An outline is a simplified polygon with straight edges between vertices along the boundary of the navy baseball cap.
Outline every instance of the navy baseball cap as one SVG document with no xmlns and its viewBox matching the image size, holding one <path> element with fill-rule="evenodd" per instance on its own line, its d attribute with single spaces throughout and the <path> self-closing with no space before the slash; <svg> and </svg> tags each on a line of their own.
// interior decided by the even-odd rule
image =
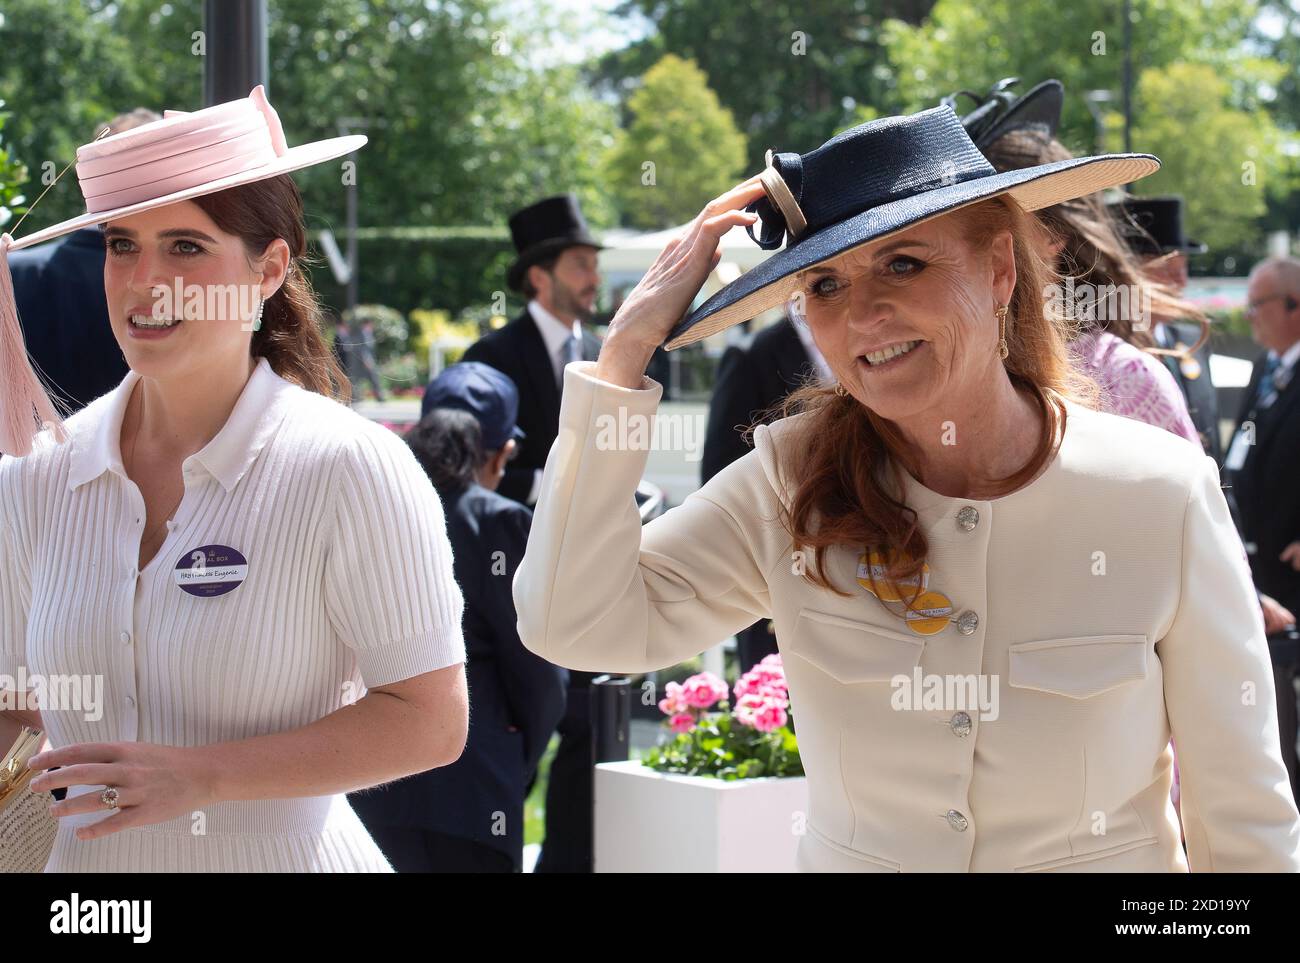
<svg viewBox="0 0 1300 963">
<path fill-rule="evenodd" d="M 446 368 L 427 385 L 421 401 L 421 418 L 436 408 L 451 408 L 465 411 L 475 416 L 480 423 L 484 448 L 490 450 L 501 449 L 509 439 L 524 439 L 524 433 L 516 424 L 519 400 L 517 388 L 510 378 L 498 370 L 480 362 L 462 362 Z"/>
</svg>

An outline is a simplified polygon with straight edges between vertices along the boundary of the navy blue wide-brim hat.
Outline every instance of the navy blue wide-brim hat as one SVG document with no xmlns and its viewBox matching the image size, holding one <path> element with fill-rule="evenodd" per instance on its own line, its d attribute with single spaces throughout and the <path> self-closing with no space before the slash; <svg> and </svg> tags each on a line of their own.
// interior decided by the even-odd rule
<svg viewBox="0 0 1300 963">
<path fill-rule="evenodd" d="M 1034 211 L 1144 177 L 1158 170 L 1161 162 L 1151 154 L 1127 153 L 1074 158 L 999 174 L 974 144 L 951 107 L 944 105 L 913 114 L 878 119 L 843 132 L 808 154 L 768 152 L 768 167 L 762 174 L 766 195 L 745 209 L 760 214 L 760 233 L 747 229 L 758 245 L 768 250 L 785 247 L 714 294 L 673 328 L 664 346 L 669 350 L 683 347 L 785 303 L 799 289 L 797 275 L 807 269 L 961 207 L 1006 194 L 1023 210 Z"/>
</svg>

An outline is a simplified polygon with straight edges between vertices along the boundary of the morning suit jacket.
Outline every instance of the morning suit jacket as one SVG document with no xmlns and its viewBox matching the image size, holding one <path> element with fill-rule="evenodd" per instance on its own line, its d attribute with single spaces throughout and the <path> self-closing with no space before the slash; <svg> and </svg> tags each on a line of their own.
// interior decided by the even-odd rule
<svg viewBox="0 0 1300 963">
<path fill-rule="evenodd" d="M 521 314 L 505 326 L 487 334 L 468 349 L 462 360 L 485 363 L 509 376 L 515 384 L 520 398 L 517 423 L 527 436 L 519 442 L 519 453 L 508 465 L 499 489 L 500 494 L 525 504 L 533 484 L 535 470 L 541 469 L 556 437 L 560 405 L 560 393 L 551 359 L 537 324 L 526 308 Z M 583 330 L 583 358 L 594 361 L 599 352 L 600 340 Z"/>
<path fill-rule="evenodd" d="M 564 709 L 567 672 L 527 651 L 518 638 L 511 589 L 512 579 L 523 553 L 531 517 L 530 510 L 474 483 L 461 492 L 444 498 L 455 576 L 465 599 L 463 622 L 470 707 L 467 745 L 457 762 L 349 797 L 365 824 L 426 829 L 473 840 L 511 855 L 518 870 L 522 866 L 524 797 Z"/>
<path fill-rule="evenodd" d="M 1256 586 L 1294 612 L 1300 612 L 1300 573 L 1278 558 L 1288 544 L 1300 540 L 1300 389 L 1296 373 L 1269 408 L 1257 412 L 1255 398 L 1267 358 L 1265 354 L 1258 357 L 1238 415 L 1237 431 L 1245 421 L 1253 421 L 1255 428 L 1255 442 L 1249 448 L 1241 469 L 1231 473 L 1231 481 L 1243 540 L 1257 547 L 1250 557 Z"/>
<path fill-rule="evenodd" d="M 75 411 L 118 386 L 129 369 L 110 327 L 104 285 L 105 248 L 102 232 L 96 226 L 73 232 L 66 237 L 8 254 L 17 307 L 28 349 L 37 371 L 44 374 L 55 398 L 65 399 Z"/>
<path fill-rule="evenodd" d="M 1060 449 L 1041 475 L 1016 492 L 994 500 L 954 499 L 923 487 L 904 472 L 893 494 L 914 510 L 928 540 L 929 590 L 945 593 L 961 620 L 930 636 L 915 635 L 855 580 L 861 545 L 827 549 L 826 574 L 842 596 L 809 582 L 777 515 L 797 485 L 796 452 L 807 414 L 757 428 L 754 448 L 679 505 L 642 527 L 630 498 L 649 452 L 600 444 L 597 424 L 624 405 L 630 418 L 655 412 L 662 388 L 647 378 L 633 390 L 596 380 L 592 364 L 567 365 L 560 438 L 549 459 L 526 553 L 513 585 L 521 639 L 532 651 L 562 665 L 635 673 L 676 665 L 759 618 L 772 617 L 783 660 L 809 796 L 796 856 L 800 870 L 900 871 L 1187 871 L 1300 871 L 1300 822 L 1281 760 L 1271 666 L 1250 574 L 1211 459 L 1166 430 L 1071 404 Z M 982 677 L 997 698 L 966 713 L 928 704 L 916 690 Z M 1171 798 L 1171 733 L 1177 743 L 1186 856 Z M 785 813 L 771 831 L 789 833 L 791 815 Z"/>
<path fill-rule="evenodd" d="M 710 401 L 706 434 L 701 467 L 702 482 L 706 482 L 725 467 L 752 449 L 741 434 L 800 385 L 805 376 L 813 370 L 812 362 L 792 323 L 786 318 L 750 336 L 746 342 L 728 347 L 719 363 L 715 385 Z M 769 415 L 762 420 L 771 421 Z"/>
<path fill-rule="evenodd" d="M 1222 464 L 1224 455 L 1220 438 L 1217 392 L 1211 374 L 1211 349 L 1209 340 L 1192 356 L 1199 366 L 1199 375 L 1189 379 L 1179 358 L 1168 356 L 1158 356 L 1173 375 L 1186 401 L 1189 414 L 1206 453 Z M 1155 329 L 1154 336 L 1160 347 L 1173 349 L 1179 341 L 1190 347 L 1200 336 L 1200 326 L 1195 324 L 1164 324 Z"/>
</svg>

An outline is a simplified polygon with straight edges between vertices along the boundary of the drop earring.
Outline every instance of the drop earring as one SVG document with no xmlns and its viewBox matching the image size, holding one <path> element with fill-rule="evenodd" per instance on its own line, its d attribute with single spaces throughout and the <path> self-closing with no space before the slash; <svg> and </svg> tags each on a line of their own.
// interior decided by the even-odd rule
<svg viewBox="0 0 1300 963">
<path fill-rule="evenodd" d="M 1002 305 L 995 312 L 999 322 L 999 335 L 998 352 L 1000 359 L 1005 360 L 1009 354 L 1009 350 L 1006 338 L 1006 317 L 1009 309 L 1007 305 Z"/>
<path fill-rule="evenodd" d="M 847 397 L 849 393 L 842 383 L 837 382 L 834 389 L 836 395 L 841 398 Z"/>
<path fill-rule="evenodd" d="M 255 332 L 261 329 L 264 305 L 266 300 L 259 295 L 259 300 L 257 310 L 253 322 L 251 330 Z"/>
</svg>

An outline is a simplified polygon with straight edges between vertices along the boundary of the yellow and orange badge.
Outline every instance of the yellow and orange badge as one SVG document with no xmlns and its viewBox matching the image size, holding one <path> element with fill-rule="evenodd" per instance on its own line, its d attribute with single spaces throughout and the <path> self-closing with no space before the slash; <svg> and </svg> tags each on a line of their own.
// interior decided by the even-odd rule
<svg viewBox="0 0 1300 963">
<path fill-rule="evenodd" d="M 885 603 L 901 603 L 905 605 L 904 621 L 908 629 L 919 635 L 932 635 L 942 631 L 949 623 L 952 613 L 952 603 L 943 593 L 929 589 L 930 569 L 927 563 L 923 563 L 917 575 L 893 581 L 889 576 L 890 563 L 898 559 L 898 554 L 867 551 L 858 559 L 857 580 L 862 587 Z"/>
</svg>

